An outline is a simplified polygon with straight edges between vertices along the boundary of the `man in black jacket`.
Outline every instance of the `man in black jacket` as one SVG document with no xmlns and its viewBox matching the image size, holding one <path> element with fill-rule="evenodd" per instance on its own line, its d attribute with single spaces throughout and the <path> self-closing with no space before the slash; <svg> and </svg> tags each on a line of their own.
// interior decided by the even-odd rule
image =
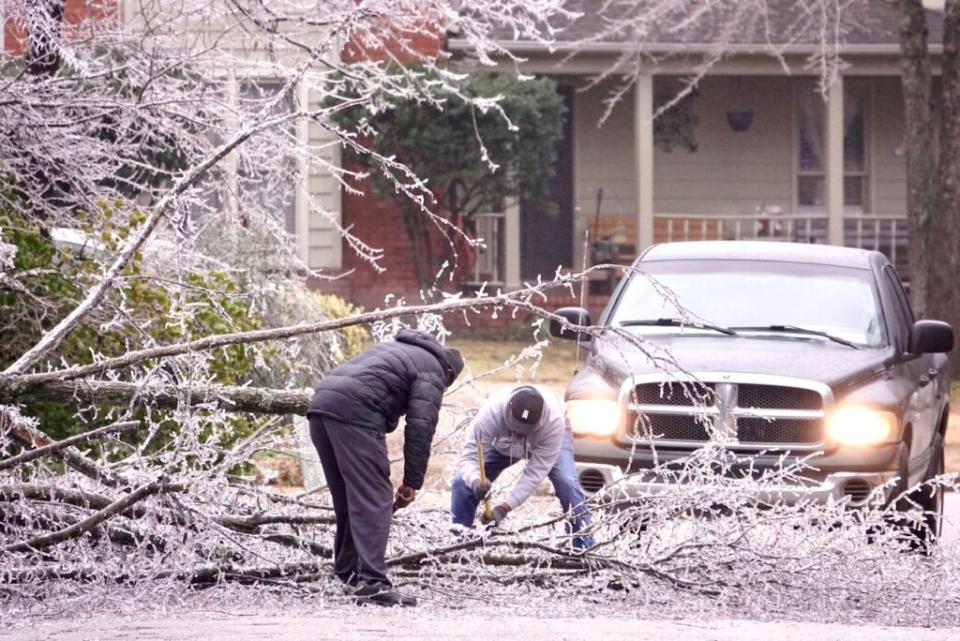
<svg viewBox="0 0 960 641">
<path fill-rule="evenodd" d="M 429 334 L 405 329 L 397 333 L 395 340 L 378 344 L 330 372 L 320 383 L 308 411 L 312 441 L 317 449 L 332 496 L 337 523 L 334 545 L 336 577 L 354 588 L 359 601 L 385 605 L 416 605 L 416 600 L 394 590 L 386 574 L 385 555 L 392 512 L 410 504 L 423 483 L 444 392 L 462 370 L 463 362 L 457 350 L 445 348 Z M 394 497 L 384 434 L 395 431 L 400 416 L 406 414 L 404 440 L 404 478 Z"/>
</svg>

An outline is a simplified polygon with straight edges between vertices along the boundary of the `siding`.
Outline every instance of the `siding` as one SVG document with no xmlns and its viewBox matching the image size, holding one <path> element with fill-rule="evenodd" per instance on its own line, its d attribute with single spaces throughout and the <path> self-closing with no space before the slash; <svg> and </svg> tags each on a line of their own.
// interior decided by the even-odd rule
<svg viewBox="0 0 960 641">
<path fill-rule="evenodd" d="M 753 214 L 760 205 L 778 206 L 790 212 L 793 192 L 792 84 L 789 78 L 762 76 L 743 77 L 739 85 L 734 77 L 705 77 L 693 102 L 697 121 L 694 137 L 699 148 L 694 153 L 678 148 L 671 151 L 654 150 L 654 212 L 702 215 Z M 753 109 L 755 118 L 747 132 L 732 132 L 726 120 L 727 111 L 746 107 Z M 668 88 L 662 80 L 657 85 L 659 92 Z"/>
<path fill-rule="evenodd" d="M 342 240 L 333 223 L 314 207 L 312 211 L 306 211 L 300 220 L 306 219 L 307 246 L 307 261 L 310 268 L 340 268 L 342 264 Z M 338 221 L 341 220 L 341 197 L 339 184 L 332 175 L 312 163 L 308 170 L 308 188 L 310 196 L 316 206 L 326 211 Z M 339 146 L 333 143 L 333 136 L 325 129 L 312 121 L 308 126 L 308 142 L 316 157 L 335 166 L 339 166 L 340 156 Z M 311 96 L 310 105 L 311 110 L 317 108 L 316 96 Z"/>
<path fill-rule="evenodd" d="M 874 136 L 872 164 L 875 175 L 874 182 L 874 202 L 871 212 L 881 215 L 903 215 L 906 211 L 906 163 L 903 153 L 904 136 L 903 101 L 899 78 L 877 78 L 872 81 L 874 85 L 873 114 L 873 132 Z"/>
</svg>

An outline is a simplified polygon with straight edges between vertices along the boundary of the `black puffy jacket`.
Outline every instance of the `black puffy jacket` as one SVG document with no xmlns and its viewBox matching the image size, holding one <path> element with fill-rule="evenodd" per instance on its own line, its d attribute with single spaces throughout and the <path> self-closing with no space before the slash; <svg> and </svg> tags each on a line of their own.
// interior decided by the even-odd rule
<svg viewBox="0 0 960 641">
<path fill-rule="evenodd" d="M 395 340 L 378 344 L 332 370 L 317 387 L 307 415 L 327 416 L 349 425 L 385 433 L 394 431 L 401 415 L 406 415 L 404 442 L 404 484 L 419 490 L 423 483 L 444 392 L 448 384 L 447 371 L 452 370 L 455 378 L 462 371 L 463 363 L 458 352 L 443 347 L 431 335 L 403 328 L 396 336 Z"/>
</svg>

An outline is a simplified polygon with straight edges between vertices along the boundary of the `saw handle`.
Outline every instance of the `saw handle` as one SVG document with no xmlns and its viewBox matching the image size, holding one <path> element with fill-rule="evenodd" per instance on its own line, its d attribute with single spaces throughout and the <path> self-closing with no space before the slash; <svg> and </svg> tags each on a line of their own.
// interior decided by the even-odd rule
<svg viewBox="0 0 960 641">
<path fill-rule="evenodd" d="M 477 460 L 479 469 L 481 485 L 485 487 L 489 485 L 485 470 L 484 457 L 481 439 L 478 433 L 476 437 Z M 483 499 L 484 519 L 488 521 L 492 518 L 492 510 L 488 492 L 488 495 Z"/>
</svg>

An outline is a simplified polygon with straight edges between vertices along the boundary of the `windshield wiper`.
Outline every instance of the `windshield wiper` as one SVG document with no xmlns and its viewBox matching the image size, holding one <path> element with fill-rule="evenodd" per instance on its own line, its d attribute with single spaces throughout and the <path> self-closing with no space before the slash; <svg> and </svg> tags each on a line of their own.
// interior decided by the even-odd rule
<svg viewBox="0 0 960 641">
<path fill-rule="evenodd" d="M 747 331 L 759 331 L 780 332 L 822 337 L 834 342 L 850 347 L 854 349 L 859 349 L 859 346 L 852 342 L 826 332 L 792 325 L 769 325 L 765 326 L 751 326 L 737 327 L 736 329 Z"/>
<path fill-rule="evenodd" d="M 639 319 L 619 321 L 620 326 L 653 326 L 676 327 L 690 327 L 696 329 L 707 329 L 731 336 L 736 336 L 737 332 L 732 329 L 726 327 L 704 323 L 683 321 L 681 318 L 660 318 L 658 319 Z"/>
</svg>

